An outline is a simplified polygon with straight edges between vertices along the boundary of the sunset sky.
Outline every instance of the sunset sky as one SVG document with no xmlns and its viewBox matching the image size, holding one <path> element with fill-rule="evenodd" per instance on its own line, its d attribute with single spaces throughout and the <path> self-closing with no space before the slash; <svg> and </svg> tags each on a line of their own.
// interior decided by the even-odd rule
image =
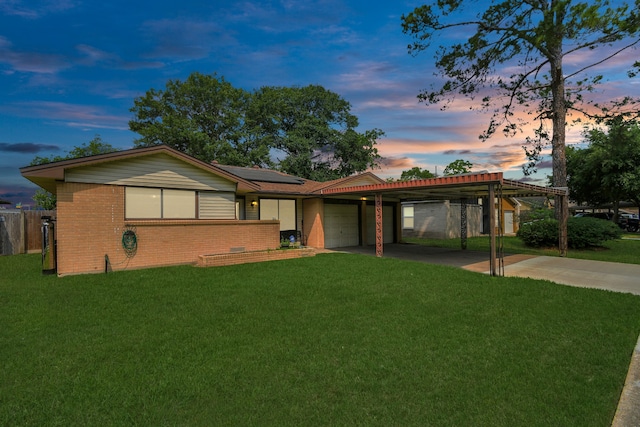
<svg viewBox="0 0 640 427">
<path fill-rule="evenodd" d="M 401 31 L 401 17 L 423 2 L 400 0 L 221 1 L 185 0 L 178 2 L 51 0 L 0 0 L 0 199 L 30 205 L 35 186 L 20 176 L 18 168 L 29 164 L 35 156 L 61 155 L 99 135 L 104 141 L 120 149 L 131 148 L 137 135 L 128 129 L 133 100 L 152 88 L 163 90 L 168 79 L 185 79 L 191 72 L 220 75 L 233 85 L 250 91 L 263 86 L 290 86 L 321 85 L 348 100 L 360 122 L 359 131 L 378 127 L 387 134 L 377 142 L 380 154 L 385 158 L 381 169 L 373 171 L 381 177 L 399 177 L 402 171 L 418 166 L 441 174 L 445 166 L 458 158 L 473 162 L 473 170 L 504 171 L 509 179 L 523 179 L 521 167 L 526 160 L 522 148 L 526 134 L 505 140 L 500 134 L 486 143 L 477 139 L 490 116 L 469 111 L 469 101 L 462 100 L 443 113 L 438 106 L 426 107 L 415 96 L 434 82 L 433 52 L 424 52 L 414 58 L 406 52 L 411 39 Z M 607 78 L 595 96 L 605 100 L 640 92 L 639 82 L 626 79 L 626 71 L 639 56 L 637 50 L 631 50 L 596 70 Z M 540 185 L 551 172 L 548 162 L 542 164 L 537 174 L 526 179 Z M 579 67 L 586 58 L 577 55 L 566 59 L 567 67 Z M 570 143 L 581 141 L 580 129 L 572 129 L 567 136 Z"/>
</svg>

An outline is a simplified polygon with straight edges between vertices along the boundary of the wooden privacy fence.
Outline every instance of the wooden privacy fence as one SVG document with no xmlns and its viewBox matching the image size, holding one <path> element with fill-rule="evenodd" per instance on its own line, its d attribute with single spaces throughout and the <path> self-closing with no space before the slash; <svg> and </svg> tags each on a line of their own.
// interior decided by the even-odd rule
<svg viewBox="0 0 640 427">
<path fill-rule="evenodd" d="M 42 250 L 41 216 L 50 216 L 55 218 L 56 210 L 46 211 L 0 210 L 0 255 L 10 255 L 39 252 Z"/>
</svg>

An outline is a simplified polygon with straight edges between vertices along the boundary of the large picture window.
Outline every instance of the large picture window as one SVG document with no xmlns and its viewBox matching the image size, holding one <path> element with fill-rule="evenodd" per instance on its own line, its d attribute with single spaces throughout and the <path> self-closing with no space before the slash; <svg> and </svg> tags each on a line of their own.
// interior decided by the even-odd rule
<svg viewBox="0 0 640 427">
<path fill-rule="evenodd" d="M 196 216 L 196 191 L 149 188 L 137 187 L 127 187 L 125 190 L 125 217 L 129 219 L 158 219 L 162 218 L 173 219 L 194 219 Z"/>
<path fill-rule="evenodd" d="M 296 207 L 295 200 L 287 199 L 260 199 L 260 220 L 268 220 L 275 219 L 280 220 L 280 230 L 296 230 Z"/>
<path fill-rule="evenodd" d="M 125 218 L 162 218 L 162 190 L 153 188 L 127 187 L 125 191 L 125 205 L 126 207 Z"/>
<path fill-rule="evenodd" d="M 195 218 L 196 206 L 196 193 L 193 191 L 177 190 L 163 189 L 162 192 L 163 218 Z"/>
</svg>

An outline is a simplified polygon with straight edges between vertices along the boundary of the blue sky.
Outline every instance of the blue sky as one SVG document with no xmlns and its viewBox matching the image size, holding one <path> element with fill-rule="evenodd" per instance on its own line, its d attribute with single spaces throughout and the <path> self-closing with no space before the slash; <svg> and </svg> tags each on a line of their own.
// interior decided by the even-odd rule
<svg viewBox="0 0 640 427">
<path fill-rule="evenodd" d="M 127 129 L 133 99 L 152 88 L 163 89 L 168 79 L 184 79 L 194 71 L 207 74 L 217 73 L 235 86 L 250 90 L 265 86 L 285 86 L 319 84 L 350 101 L 353 113 L 360 118 L 360 130 L 381 128 L 387 135 L 378 141 L 379 152 L 385 159 L 382 169 L 374 172 L 383 177 L 399 177 L 401 171 L 417 166 L 441 173 L 447 163 L 460 158 L 473 162 L 475 170 L 504 171 L 510 179 L 522 179 L 521 165 L 526 161 L 522 147 L 525 136 L 505 140 L 500 135 L 487 142 L 480 142 L 477 137 L 489 120 L 487 115 L 470 112 L 466 102 L 457 102 L 447 112 L 418 103 L 416 95 L 433 81 L 433 56 L 427 51 L 414 58 L 406 51 L 411 39 L 401 31 L 401 16 L 423 3 L 418 1 L 276 0 L 257 1 L 185 0 L 178 2 L 55 0 L 0 0 L 0 198 L 29 205 L 35 186 L 20 176 L 18 168 L 27 165 L 36 156 L 61 155 L 99 135 L 104 141 L 120 149 L 131 148 L 137 135 Z M 640 89 L 621 77 L 639 53 L 634 51 L 600 68 L 609 77 L 599 96 L 611 98 Z M 531 179 L 543 182 L 550 169 L 547 161 Z M 569 142 L 580 140 L 579 131 L 570 131 Z"/>
</svg>

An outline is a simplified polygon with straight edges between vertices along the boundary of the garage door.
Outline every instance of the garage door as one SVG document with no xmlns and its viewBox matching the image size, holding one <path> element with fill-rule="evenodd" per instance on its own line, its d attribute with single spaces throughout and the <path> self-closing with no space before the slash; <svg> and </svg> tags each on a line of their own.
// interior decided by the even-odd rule
<svg viewBox="0 0 640 427">
<path fill-rule="evenodd" d="M 393 243 L 394 239 L 394 224 L 393 220 L 394 208 L 393 206 L 383 206 L 383 243 Z M 376 245 L 376 229 L 375 210 L 375 206 L 367 206 L 367 243 L 370 245 Z"/>
<path fill-rule="evenodd" d="M 325 204 L 324 215 L 325 248 L 333 248 L 355 246 L 359 246 L 359 232 L 358 205 L 353 205 Z"/>
</svg>

